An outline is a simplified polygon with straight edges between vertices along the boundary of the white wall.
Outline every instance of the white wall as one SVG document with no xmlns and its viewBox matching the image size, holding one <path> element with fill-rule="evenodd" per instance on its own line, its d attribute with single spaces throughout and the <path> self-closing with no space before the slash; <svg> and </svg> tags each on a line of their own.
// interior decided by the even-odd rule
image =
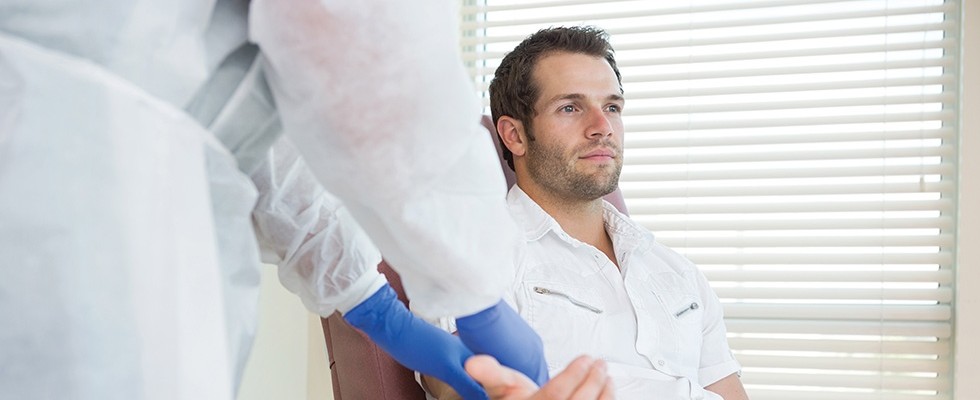
<svg viewBox="0 0 980 400">
<path fill-rule="evenodd" d="M 256 340 L 249 359 L 237 400 L 333 400 L 332 391 L 323 335 L 318 317 L 308 312 L 303 306 L 296 295 L 290 293 L 280 285 L 274 266 L 263 266 L 260 299 L 259 322 Z"/>
<path fill-rule="evenodd" d="M 976 380 L 980 375 L 980 205 L 980 150 L 980 96 L 980 41 L 980 3 L 975 0 L 963 0 L 962 27 L 962 41 L 961 46 L 963 50 L 961 100 L 960 106 L 961 116 L 959 167 L 959 196 L 956 294 L 955 309 L 955 335 L 954 340 L 955 352 L 954 391 L 956 400 L 980 400 L 980 386 Z"/>
</svg>

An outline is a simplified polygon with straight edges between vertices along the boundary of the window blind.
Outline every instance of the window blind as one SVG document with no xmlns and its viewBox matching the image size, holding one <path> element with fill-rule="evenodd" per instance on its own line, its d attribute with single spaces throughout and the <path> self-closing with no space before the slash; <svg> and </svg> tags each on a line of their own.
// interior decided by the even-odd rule
<svg viewBox="0 0 980 400">
<path fill-rule="evenodd" d="M 461 50 L 475 84 L 487 104 L 486 88 L 501 57 L 527 35 L 546 26 L 595 24 L 609 32 L 625 82 L 625 164 L 620 184 L 632 217 L 651 229 L 655 236 L 699 265 L 724 303 L 730 343 L 743 367 L 742 379 L 752 399 L 923 400 L 951 399 L 951 301 L 953 297 L 956 190 L 958 2 L 937 0 L 876 0 L 584 1 L 464 0 L 461 9 Z"/>
</svg>

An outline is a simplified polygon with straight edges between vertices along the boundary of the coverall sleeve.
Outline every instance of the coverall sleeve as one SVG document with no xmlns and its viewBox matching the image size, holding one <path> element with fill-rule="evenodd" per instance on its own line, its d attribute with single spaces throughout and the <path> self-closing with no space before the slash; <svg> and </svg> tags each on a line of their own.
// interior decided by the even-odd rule
<svg viewBox="0 0 980 400">
<path fill-rule="evenodd" d="M 339 200 L 324 190 L 312 175 L 290 142 L 282 136 L 269 151 L 265 161 L 250 175 L 259 192 L 257 203 L 251 215 L 263 262 L 279 265 L 278 273 L 281 283 L 289 290 L 298 295 L 309 310 L 325 317 L 336 311 L 346 312 L 367 298 L 385 283 L 385 278 L 376 269 L 381 260 L 380 253 Z"/>
<path fill-rule="evenodd" d="M 402 278 L 414 310 L 426 317 L 469 315 L 498 303 L 513 276 L 513 254 L 518 232 L 506 209 L 504 179 L 488 133 L 480 124 L 480 106 L 458 55 L 454 1 L 395 2 L 374 0 L 325 2 L 313 0 L 285 2 L 258 0 L 252 2 L 249 15 L 250 38 L 259 45 L 265 68 L 286 134 L 297 146 L 316 178 L 343 202 Z"/>
</svg>

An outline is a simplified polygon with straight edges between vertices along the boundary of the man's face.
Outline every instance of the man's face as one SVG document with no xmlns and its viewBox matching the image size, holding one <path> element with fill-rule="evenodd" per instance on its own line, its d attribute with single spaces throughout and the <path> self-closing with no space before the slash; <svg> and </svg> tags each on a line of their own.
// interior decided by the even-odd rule
<svg viewBox="0 0 980 400">
<path fill-rule="evenodd" d="M 623 127 L 621 116 L 624 100 L 614 71 L 605 59 L 582 54 L 568 53 L 556 53 L 544 57 L 538 61 L 533 72 L 533 78 L 540 88 L 530 134 L 534 139 L 527 142 L 526 165 L 530 178 L 543 189 L 561 198 L 569 200 L 594 200 L 615 191 L 622 167 Z"/>
</svg>

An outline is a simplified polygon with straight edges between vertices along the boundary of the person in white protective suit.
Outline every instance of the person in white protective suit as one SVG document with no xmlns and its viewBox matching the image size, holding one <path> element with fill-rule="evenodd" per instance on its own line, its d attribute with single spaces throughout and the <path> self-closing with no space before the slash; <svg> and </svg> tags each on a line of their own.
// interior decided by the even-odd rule
<svg viewBox="0 0 980 400">
<path fill-rule="evenodd" d="M 508 221 L 500 172 L 478 120 L 479 108 L 455 52 L 455 17 L 448 2 L 201 0 L 149 1 L 8 0 L 0 4 L 0 255 L 4 272 L 0 285 L 0 399 L 229 399 L 237 388 L 254 332 L 260 257 L 279 265 L 281 281 L 313 311 L 325 316 L 337 310 L 408 367 L 443 378 L 470 399 L 487 396 L 461 369 L 472 353 L 486 353 L 532 378 L 533 383 L 496 367 L 488 358 L 475 357 L 473 370 L 494 397 L 545 395 L 560 399 L 574 393 L 608 397 L 602 362 L 594 362 L 534 394 L 533 387 L 548 380 L 539 339 L 500 299 L 511 274 L 516 229 Z M 428 330 L 399 304 L 375 268 L 380 258 L 376 244 L 400 275 L 417 312 L 426 317 L 451 316 L 462 322 L 459 338 Z M 275 144 L 282 130 L 297 152 L 285 141 Z M 328 196 L 318 183 L 324 184 L 338 199 Z"/>
</svg>

